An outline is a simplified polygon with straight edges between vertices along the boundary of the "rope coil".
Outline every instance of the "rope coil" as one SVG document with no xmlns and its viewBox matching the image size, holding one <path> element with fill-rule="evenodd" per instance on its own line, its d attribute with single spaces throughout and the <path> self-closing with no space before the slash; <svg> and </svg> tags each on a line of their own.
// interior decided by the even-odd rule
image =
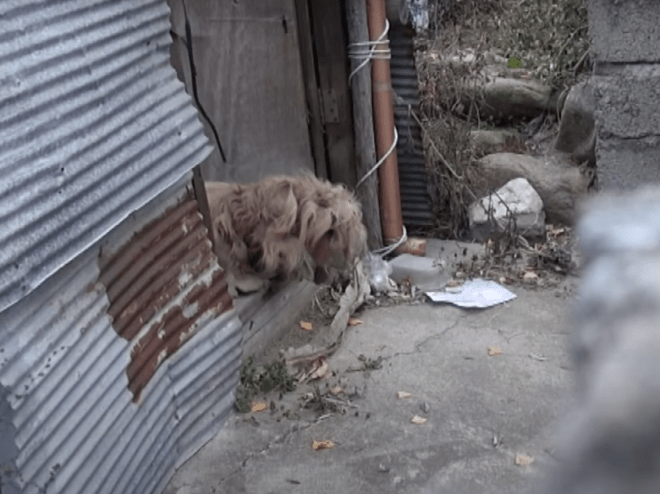
<svg viewBox="0 0 660 494">
<path fill-rule="evenodd" d="M 360 60 L 360 62 L 352 71 L 349 75 L 348 80 L 349 86 L 352 79 L 360 70 L 364 68 L 373 60 L 391 60 L 391 52 L 388 39 L 386 39 L 390 26 L 389 21 L 385 18 L 385 28 L 379 37 L 374 41 L 357 42 L 349 44 L 348 49 L 348 57 L 355 60 Z M 363 177 L 359 179 L 356 185 L 356 190 L 379 168 L 394 151 L 398 142 L 398 131 L 394 125 L 394 139 L 389 149 Z M 407 241 L 407 234 L 405 226 L 403 226 L 403 234 L 395 243 L 373 251 L 373 253 L 384 257 L 392 252 L 401 245 Z M 385 44 L 386 48 L 375 48 L 381 44 Z"/>
</svg>

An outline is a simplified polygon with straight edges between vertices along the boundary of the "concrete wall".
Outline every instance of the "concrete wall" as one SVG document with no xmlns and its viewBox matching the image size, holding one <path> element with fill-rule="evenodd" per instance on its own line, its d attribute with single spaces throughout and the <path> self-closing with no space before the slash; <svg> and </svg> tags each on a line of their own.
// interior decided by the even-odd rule
<svg viewBox="0 0 660 494">
<path fill-rule="evenodd" d="M 589 7 L 589 29 L 591 40 L 592 54 L 595 58 L 594 82 L 597 101 L 596 118 L 598 131 L 597 158 L 599 183 L 602 190 L 632 189 L 642 184 L 660 182 L 660 3 L 656 0 L 591 0 Z"/>
</svg>

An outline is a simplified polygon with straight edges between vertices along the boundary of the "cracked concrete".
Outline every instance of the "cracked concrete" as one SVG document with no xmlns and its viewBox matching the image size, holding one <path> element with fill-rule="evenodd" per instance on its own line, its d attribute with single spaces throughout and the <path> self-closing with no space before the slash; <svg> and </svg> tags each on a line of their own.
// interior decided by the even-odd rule
<svg viewBox="0 0 660 494">
<path fill-rule="evenodd" d="M 339 350 L 328 361 L 334 376 L 319 383 L 322 392 L 336 384 L 363 391 L 353 395 L 343 414 L 301 409 L 299 421 L 282 417 L 285 410 L 298 411 L 301 396 L 313 388 L 304 386 L 282 398 L 272 397 L 277 410 L 231 417 L 221 432 L 180 469 L 165 490 L 165 494 L 252 493 L 407 493 L 513 493 L 523 489 L 533 493 L 545 468 L 554 464 L 553 423 L 560 414 L 572 376 L 566 350 L 568 300 L 552 290 L 530 291 L 514 286 L 518 298 L 507 304 L 484 310 L 463 310 L 451 306 L 427 304 L 370 309 L 358 315 L 365 323 L 348 329 Z M 346 372 L 361 366 L 359 354 L 371 359 L 383 358 L 381 369 L 364 372 Z M 311 447 L 312 440 L 334 440 L 333 449 L 315 451 Z M 515 466 L 514 459 L 518 452 L 535 458 L 529 466 Z M 423 426 L 410 423 L 415 414 L 429 419 Z M 503 354 L 487 356 L 487 346 L 499 346 Z M 398 399 L 396 393 L 403 390 L 412 394 L 409 398 Z"/>
</svg>

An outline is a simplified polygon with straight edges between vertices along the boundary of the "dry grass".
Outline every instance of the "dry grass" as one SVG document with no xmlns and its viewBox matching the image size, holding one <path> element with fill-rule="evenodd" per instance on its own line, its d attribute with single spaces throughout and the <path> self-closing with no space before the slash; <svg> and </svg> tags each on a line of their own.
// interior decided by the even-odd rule
<svg viewBox="0 0 660 494">
<path fill-rule="evenodd" d="M 564 88 L 573 83 L 580 74 L 590 70 L 587 33 L 586 0 L 430 0 L 431 27 L 428 34 L 417 38 L 417 65 L 421 93 L 420 120 L 423 131 L 429 181 L 429 191 L 436 221 L 432 234 L 440 238 L 466 239 L 468 232 L 467 208 L 476 198 L 472 191 L 478 189 L 474 182 L 479 180 L 472 165 L 477 156 L 469 134 L 471 128 L 489 128 L 493 123 L 482 121 L 473 98 L 480 93 L 475 88 L 480 87 L 485 51 L 492 50 L 505 57 L 515 57 L 536 77 L 556 87 Z M 439 59 L 467 50 L 475 54 L 475 60 L 471 64 L 448 63 Z"/>
</svg>

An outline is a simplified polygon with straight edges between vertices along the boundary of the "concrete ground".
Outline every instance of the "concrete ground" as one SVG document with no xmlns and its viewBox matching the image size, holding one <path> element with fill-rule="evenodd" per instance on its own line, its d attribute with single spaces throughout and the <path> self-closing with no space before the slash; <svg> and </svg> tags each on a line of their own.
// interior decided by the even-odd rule
<svg viewBox="0 0 660 494">
<path fill-rule="evenodd" d="M 307 384 L 282 397 L 272 396 L 276 410 L 243 415 L 234 413 L 219 434 L 177 471 L 164 493 L 168 494 L 253 493 L 357 494 L 374 493 L 494 493 L 535 492 L 542 471 L 556 462 L 553 452 L 553 427 L 563 408 L 572 375 L 566 349 L 568 330 L 567 314 L 571 301 L 565 290 L 510 288 L 518 297 L 507 304 L 481 310 L 467 310 L 430 303 L 371 308 L 356 315 L 364 322 L 347 330 L 340 348 L 327 360 L 334 376 L 319 382 L 321 394 L 339 384 L 347 394 L 325 395 L 339 405 L 336 411 L 300 409 L 301 397 L 313 388 Z M 315 450 L 311 447 L 313 440 L 333 440 L 335 445 L 332 449 Z M 514 463 L 517 453 L 533 458 L 532 464 L 519 466 Z M 366 363 L 380 360 L 381 369 L 354 371 Z M 503 354 L 488 356 L 488 346 L 500 347 Z M 410 421 L 416 414 L 428 420 L 419 426 Z M 399 390 L 411 393 L 408 398 L 397 398 Z"/>
</svg>

